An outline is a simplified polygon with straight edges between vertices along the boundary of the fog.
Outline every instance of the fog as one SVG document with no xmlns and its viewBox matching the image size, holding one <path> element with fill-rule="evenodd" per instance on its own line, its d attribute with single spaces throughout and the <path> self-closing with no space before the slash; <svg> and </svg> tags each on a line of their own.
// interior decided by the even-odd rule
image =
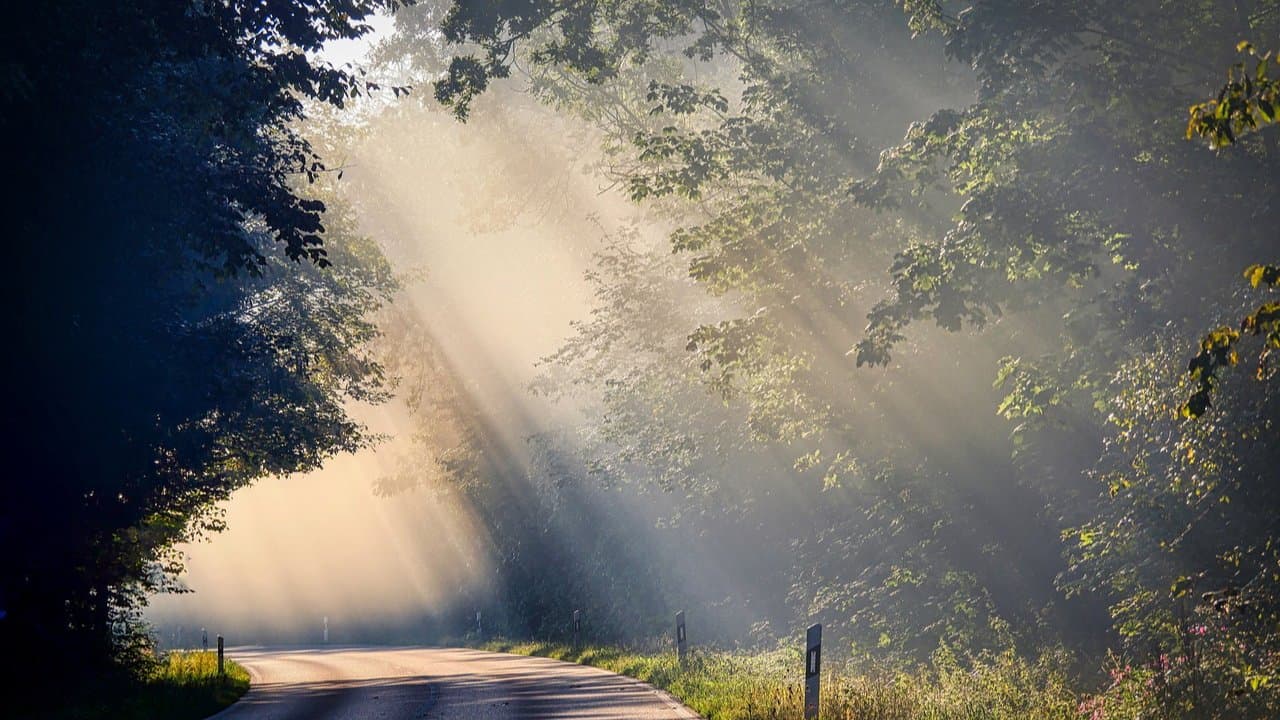
<svg viewBox="0 0 1280 720">
<path fill-rule="evenodd" d="M 380 623 L 394 623 L 403 628 L 425 619 L 483 581 L 487 571 L 482 539 L 467 509 L 442 498 L 408 497 L 392 502 L 374 495 L 370 488 L 385 469 L 376 450 L 334 458 L 323 471 L 261 483 L 238 493 L 226 508 L 227 531 L 187 549 L 189 594 L 159 596 L 152 601 L 150 616 L 159 627 L 162 643 L 178 643 L 178 625 L 186 627 L 185 643 L 197 642 L 196 627 L 206 627 L 238 643 L 288 640 L 319 641 L 325 616 L 335 640 L 369 633 Z"/>
<path fill-rule="evenodd" d="M 682 612 L 703 674 L 749 665 L 775 686 L 780 713 L 806 628 L 820 623 L 836 694 L 854 704 L 865 689 L 1000 714 L 1047 689 L 1060 716 L 1280 718 L 1280 383 L 1280 263 L 1275 229 L 1280 226 L 1280 0 L 1135 3 L 895 0 L 737 0 L 229 2 L 22 4 L 0 80 L 0 122 L 14 141 L 6 366 L 9 478 L 0 488 L 0 646 L 31 659 L 13 675 L 39 711 L 53 688 L 77 686 L 84 699 L 157 690 L 157 661 L 190 690 L 227 690 L 187 680 L 187 657 L 158 651 L 199 642 L 202 629 L 238 644 L 543 642 L 650 654 L 671 646 L 673 618 Z M 648 668 L 681 687 L 669 655 Z"/>
<path fill-rule="evenodd" d="M 1042 207 L 1082 154 L 1112 168 L 1106 141 L 1034 115 L 984 126 L 990 115 L 964 117 L 965 132 L 989 133 L 968 150 L 963 132 L 924 130 L 962 124 L 958 110 L 979 102 L 981 73 L 952 61 L 936 40 L 918 38 L 895 7 L 867 9 L 876 22 L 828 25 L 819 12 L 777 32 L 777 73 L 812 62 L 812 76 L 769 100 L 741 54 L 696 63 L 660 42 L 654 59 L 597 85 L 521 56 L 512 78 L 487 89 L 463 124 L 429 95 L 443 56 L 431 3 L 378 22 L 374 40 L 333 49 L 333 62 L 370 62 L 380 83 L 415 87 L 408 100 L 367 99 L 345 114 L 314 115 L 305 129 L 342 176 L 324 178 L 335 214 L 347 209 L 405 281 L 380 318 L 379 356 L 400 383 L 389 404 L 352 410 L 384 439 L 311 475 L 265 480 L 226 504 L 227 532 L 186 548 L 189 593 L 154 598 L 149 614 L 166 642 L 178 642 L 177 626 L 213 628 L 237 642 L 314 641 L 327 617 L 331 642 L 443 642 L 473 632 L 475 612 L 483 612 L 486 634 L 562 638 L 572 610 L 586 611 L 595 639 L 632 642 L 665 633 L 672 611 L 688 609 L 701 637 L 723 643 L 767 644 L 795 636 L 811 621 L 829 622 L 838 652 L 921 658 L 937 647 L 1107 647 L 1112 640 L 1107 593 L 1080 593 L 1071 583 L 1103 571 L 1072 543 L 1126 485 L 1097 483 L 1145 465 L 1108 452 L 1131 438 L 1116 434 L 1115 385 L 1147 349 L 1194 341 L 1210 304 L 1161 292 L 1160 273 L 1177 274 L 1160 238 L 1179 236 L 1197 215 L 1115 169 L 1080 184 L 1068 208 Z M 653 106 L 665 86 L 689 94 L 715 86 L 729 98 L 694 113 Z M 1129 203 L 1149 210 L 1151 248 L 1127 230 Z M 1022 189 L 1019 173 L 1041 173 L 1039 198 Z M 793 32 L 822 52 L 788 54 Z M 1238 274 L 1230 260 L 1215 257 L 1221 277 Z M 1124 253 L 1146 254 L 1145 277 Z M 1176 385 L 1172 370 L 1142 382 Z M 1003 204 L 982 209 L 997 189 Z"/>
<path fill-rule="evenodd" d="M 639 462 L 595 476 L 586 470 L 598 448 L 600 387 L 548 394 L 530 392 L 530 384 L 558 371 L 542 363 L 572 337 L 599 304 L 585 275 L 597 269 L 597 254 L 616 242 L 654 261 L 675 294 L 658 330 L 679 368 L 686 335 L 700 324 L 748 313 L 734 294 L 713 298 L 697 287 L 666 247 L 673 211 L 637 205 L 613 181 L 598 129 L 546 106 L 530 93 L 527 78 L 515 78 L 479 101 L 465 125 L 423 96 L 397 105 L 360 107 L 331 125 L 317 124 L 316 139 L 344 170 L 335 192 L 356 211 L 360 231 L 376 240 L 397 269 L 410 277 L 386 320 L 386 345 L 404 385 L 389 406 L 355 410 L 384 439 L 373 448 L 333 459 L 319 473 L 268 480 L 237 494 L 226 506 L 227 531 L 185 548 L 189 593 L 156 597 L 148 613 L 165 642 L 178 642 L 178 628 L 207 627 L 239 642 L 315 641 L 327 617 L 331 641 L 409 642 L 454 637 L 469 630 L 474 610 L 484 610 L 494 631 L 555 633 L 572 604 L 617 613 L 611 633 L 640 637 L 664 622 L 656 613 L 687 606 L 702 609 L 700 633 L 735 642 L 784 632 L 804 605 L 786 595 L 797 573 L 797 549 L 824 514 L 850 500 L 836 494 L 815 505 L 812 485 L 791 479 L 796 456 L 789 442 L 731 453 L 671 487 Z M 968 474 L 989 468 L 993 451 L 979 442 L 1000 424 L 992 417 L 969 425 L 970 439 L 958 443 L 952 425 L 970 404 L 990 399 L 986 380 L 972 382 L 972 367 L 997 359 L 970 351 L 959 359 L 907 357 L 894 377 L 877 370 L 848 377 L 854 396 L 828 399 L 844 413 L 855 413 L 863 396 L 877 396 L 888 424 L 858 441 L 894 445 L 901 433 Z M 848 343 L 859 334 L 863 319 L 811 308 L 788 310 L 790 321 L 819 333 L 815 364 L 840 377 L 846 374 Z M 705 409 L 676 431 L 695 434 L 747 419 L 697 383 Z M 1006 532 L 1020 533 L 1020 519 L 1003 517 L 983 490 L 961 500 Z M 509 585 L 585 576 L 549 593 L 556 608 L 522 598 L 530 589 Z M 372 42 L 334 47 L 333 62 L 360 62 Z M 732 83 L 732 63 L 689 68 L 689 73 Z M 873 253 L 842 270 L 871 276 L 888 261 Z M 811 291 L 817 279 L 779 277 L 784 289 Z M 929 95 L 899 92 L 912 108 L 934 102 Z M 645 409 L 659 429 L 670 407 Z M 739 521 L 753 504 L 760 509 L 749 525 Z M 1042 341 L 1029 321 L 1026 343 Z M 384 81 L 402 79 L 393 63 Z M 619 484 L 618 472 L 639 480 Z"/>
<path fill-rule="evenodd" d="M 634 221 L 637 210 L 617 193 L 604 192 L 583 155 L 570 155 L 567 126 L 526 98 L 522 108 L 501 114 L 495 107 L 465 127 L 428 103 L 414 104 L 374 117 L 341 151 L 346 169 L 338 190 L 357 209 L 362 231 L 379 240 L 397 268 L 411 276 L 395 307 L 426 333 L 447 377 L 428 380 L 453 385 L 486 426 L 492 451 L 519 468 L 530 464 L 527 437 L 561 430 L 578 412 L 572 404 L 554 404 L 529 392 L 538 361 L 555 351 L 589 307 L 591 293 L 583 278 L 606 227 Z M 195 641 L 194 628 L 205 627 L 238 642 L 315 641 L 327 617 L 332 640 L 422 640 L 460 629 L 438 626 L 438 619 L 461 608 L 467 612 L 494 591 L 490 539 L 464 498 L 420 487 L 399 490 L 395 477 L 408 473 L 411 483 L 430 485 L 432 470 L 412 438 L 423 430 L 401 395 L 386 406 L 354 408 L 356 416 L 383 439 L 370 449 L 333 458 L 320 472 L 265 481 L 238 493 L 224 506 L 226 531 L 180 548 L 186 558 L 185 593 L 154 596 L 147 613 L 165 644 Z M 341 46 L 333 55 L 334 62 L 358 59 L 364 48 Z M 457 437 L 447 427 L 435 427 L 431 444 L 446 445 Z"/>
</svg>

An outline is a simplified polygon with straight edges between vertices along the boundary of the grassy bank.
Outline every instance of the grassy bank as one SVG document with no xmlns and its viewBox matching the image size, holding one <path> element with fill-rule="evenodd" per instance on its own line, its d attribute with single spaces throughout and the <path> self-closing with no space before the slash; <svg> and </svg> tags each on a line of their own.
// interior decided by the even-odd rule
<svg viewBox="0 0 1280 720">
<path fill-rule="evenodd" d="M 1010 653 L 963 665 L 942 656 L 929 668 L 910 673 L 889 671 L 857 672 L 837 670 L 823 674 L 822 719 L 833 720 L 1079 720 L 1079 699 L 1052 658 L 1028 663 Z M 667 691 L 708 720 L 793 720 L 802 717 L 801 652 L 777 651 L 747 655 L 727 652 L 700 652 L 682 669 L 673 653 L 643 653 L 608 647 L 586 647 L 576 650 L 566 645 L 532 642 L 490 642 L 483 649 L 552 658 L 594 666 L 643 680 Z"/>
<path fill-rule="evenodd" d="M 225 677 L 218 676 L 216 652 L 180 652 L 174 651 L 162 658 L 141 678 L 108 683 L 80 692 L 66 707 L 51 712 L 47 709 L 38 716 L 64 720 L 137 720 L 162 718 L 166 720 L 200 720 L 219 711 L 237 700 L 249 689 L 249 675 L 243 667 L 230 660 L 225 661 Z"/>
</svg>

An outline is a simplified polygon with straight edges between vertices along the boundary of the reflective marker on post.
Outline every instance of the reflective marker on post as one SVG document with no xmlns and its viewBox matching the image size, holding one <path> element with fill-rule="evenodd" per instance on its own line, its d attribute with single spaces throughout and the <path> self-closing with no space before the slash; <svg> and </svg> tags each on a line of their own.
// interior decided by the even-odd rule
<svg viewBox="0 0 1280 720">
<path fill-rule="evenodd" d="M 573 610 L 573 646 L 577 647 L 579 644 L 581 624 L 580 614 L 580 610 Z"/>
<path fill-rule="evenodd" d="M 482 636 L 482 625 L 481 623 L 482 615 L 481 611 L 477 610 L 475 614 L 476 630 L 478 636 Z"/>
<path fill-rule="evenodd" d="M 820 696 L 821 644 L 821 638 L 822 628 L 821 624 L 814 624 L 807 629 L 806 648 L 805 688 L 804 707 L 804 719 L 809 720 L 818 717 Z"/>
<path fill-rule="evenodd" d="M 681 664 L 685 663 L 687 655 L 686 630 L 685 612 L 683 610 L 676 613 L 676 640 L 678 659 Z"/>
<path fill-rule="evenodd" d="M 327 616 L 323 616 L 323 642 L 327 644 L 329 640 L 329 635 L 328 620 Z"/>
<path fill-rule="evenodd" d="M 217 639 L 217 660 L 218 672 L 219 676 L 224 675 L 224 640 L 222 636 L 218 634 Z"/>
</svg>

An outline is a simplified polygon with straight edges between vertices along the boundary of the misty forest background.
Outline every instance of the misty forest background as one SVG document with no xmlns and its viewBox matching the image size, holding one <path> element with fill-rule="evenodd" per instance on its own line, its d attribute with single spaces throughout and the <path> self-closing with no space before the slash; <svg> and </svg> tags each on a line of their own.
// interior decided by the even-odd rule
<svg viewBox="0 0 1280 720">
<path fill-rule="evenodd" d="M 1280 2 L 1236 1 L 635 0 L 132 2 L 71 1 L 23 6 L 5 27 L 0 92 L 9 180 L 5 441 L 10 466 L 0 499 L 0 643 L 88 677 L 145 664 L 155 641 L 142 617 L 149 596 L 182 587 L 183 544 L 224 529 L 223 502 L 259 479 L 312 472 L 336 455 L 387 446 L 397 464 L 366 489 L 388 502 L 466 509 L 478 574 L 448 598 L 393 622 L 367 621 L 366 638 L 458 638 L 483 608 L 487 633 L 563 640 L 569 608 L 582 609 L 594 642 L 645 643 L 667 633 L 674 610 L 688 610 L 699 643 L 768 648 L 821 621 L 830 653 L 851 663 L 907 668 L 1001 657 L 1061 667 L 1081 693 L 1112 699 L 1113 717 L 1275 717 L 1280 704 L 1280 399 L 1269 354 L 1279 344 L 1280 170 Z M 460 367 L 414 303 L 435 272 L 397 206 L 466 220 L 471 234 L 502 233 L 557 217 L 589 258 L 589 303 L 528 387 L 551 419 L 527 418 L 478 389 L 486 370 Z M 367 148 L 437 160 L 422 171 L 455 191 L 408 186 L 343 159 Z M 329 63 L 325 46 L 366 36 L 380 17 L 384 26 L 361 68 Z M 365 420 L 370 407 L 394 408 L 401 421 L 393 438 Z M 629 209 L 587 215 L 580 198 L 600 192 Z"/>
</svg>

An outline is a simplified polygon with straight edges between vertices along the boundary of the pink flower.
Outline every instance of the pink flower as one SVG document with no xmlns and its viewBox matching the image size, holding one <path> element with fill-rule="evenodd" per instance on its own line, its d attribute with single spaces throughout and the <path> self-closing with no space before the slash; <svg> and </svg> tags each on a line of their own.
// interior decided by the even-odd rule
<svg viewBox="0 0 1280 720">
<path fill-rule="evenodd" d="M 1099 696 L 1095 696 L 1081 701 L 1078 706 L 1077 710 L 1080 715 L 1088 720 L 1105 720 L 1106 715 L 1105 708 L 1105 698 Z"/>
</svg>

